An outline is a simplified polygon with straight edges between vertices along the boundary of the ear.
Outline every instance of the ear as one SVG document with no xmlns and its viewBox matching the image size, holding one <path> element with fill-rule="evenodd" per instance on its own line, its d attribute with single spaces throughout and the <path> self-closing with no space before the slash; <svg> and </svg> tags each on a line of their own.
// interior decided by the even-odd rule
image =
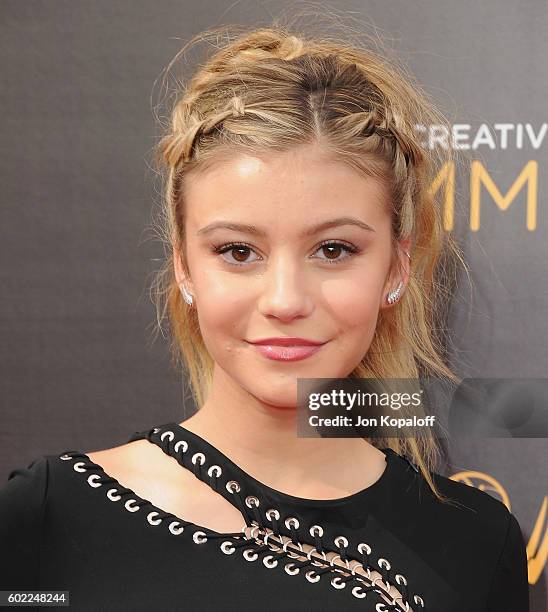
<svg viewBox="0 0 548 612">
<path fill-rule="evenodd" d="M 179 250 L 173 245 L 173 258 L 174 270 L 176 281 L 179 286 L 180 286 L 182 282 L 189 293 L 193 294 L 193 290 L 192 283 L 189 281 L 183 265 L 182 256 Z"/>
<path fill-rule="evenodd" d="M 405 291 L 409 280 L 410 264 L 410 259 L 406 254 L 413 255 L 410 251 L 411 245 L 411 239 L 407 238 L 398 242 L 398 255 L 399 261 L 394 264 L 391 270 L 382 292 L 381 299 L 380 309 L 392 308 L 396 305 Z M 400 282 L 404 282 L 400 292 L 400 297 L 392 305 L 387 302 L 388 293 L 396 289 Z"/>
</svg>

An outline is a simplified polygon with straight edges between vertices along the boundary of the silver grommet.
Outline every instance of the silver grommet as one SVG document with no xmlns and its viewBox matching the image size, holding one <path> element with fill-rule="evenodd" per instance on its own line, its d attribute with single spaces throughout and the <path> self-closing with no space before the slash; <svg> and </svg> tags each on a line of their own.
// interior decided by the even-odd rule
<svg viewBox="0 0 548 612">
<path fill-rule="evenodd" d="M 250 561 L 254 561 L 258 558 L 258 554 L 251 549 L 247 549 L 243 551 L 243 556 L 246 560 Z"/>
<path fill-rule="evenodd" d="M 161 442 L 162 441 L 167 437 L 168 437 L 171 442 L 174 438 L 175 437 L 173 432 L 171 431 L 164 431 L 160 437 Z"/>
<path fill-rule="evenodd" d="M 247 496 L 245 500 L 246 505 L 250 508 L 259 506 L 259 500 L 257 497 L 253 496 Z"/>
<path fill-rule="evenodd" d="M 318 582 L 320 579 L 320 575 L 319 575 L 313 570 L 309 570 L 311 571 L 306 572 L 305 576 L 309 582 L 314 583 Z"/>
<path fill-rule="evenodd" d="M 199 452 L 198 452 L 193 455 L 191 460 L 194 466 L 196 464 L 198 457 L 201 461 L 200 460 L 200 465 L 203 465 L 205 462 L 205 456 L 203 453 Z"/>
<path fill-rule="evenodd" d="M 276 567 L 278 564 L 278 560 L 274 559 L 273 555 L 268 555 L 263 558 L 263 563 L 266 567 L 270 569 Z"/>
<path fill-rule="evenodd" d="M 342 536 L 337 536 L 334 540 L 335 545 L 339 547 L 348 547 L 348 541 L 346 537 Z M 340 543 L 342 540 L 342 544 Z"/>
<path fill-rule="evenodd" d="M 364 543 L 359 543 L 361 544 L 358 544 L 357 548 L 360 553 L 363 554 L 365 549 L 366 554 L 371 554 L 372 550 L 370 546 L 368 544 Z"/>
<path fill-rule="evenodd" d="M 159 513 L 156 511 L 150 511 L 152 512 L 148 513 L 147 518 L 148 522 L 152 525 L 157 525 L 161 523 L 162 522 L 162 518 L 158 518 L 156 521 L 153 517 L 155 516 L 159 516 Z"/>
<path fill-rule="evenodd" d="M 389 570 L 391 569 L 391 565 L 387 560 L 383 558 L 379 558 L 378 561 L 379 566 L 382 567 L 384 566 L 387 570 Z"/>
<path fill-rule="evenodd" d="M 313 536 L 318 535 L 319 537 L 323 536 L 324 532 L 323 528 L 321 526 L 317 525 L 313 525 L 310 529 L 309 532 L 312 537 L 315 537 Z M 316 531 L 319 533 L 314 533 L 314 531 Z"/>
<path fill-rule="evenodd" d="M 403 575 L 399 574 L 398 573 L 395 577 L 395 580 L 397 584 L 402 584 L 407 585 L 407 581 L 405 577 Z M 400 581 L 401 579 L 401 583 Z"/>
<path fill-rule="evenodd" d="M 121 499 L 121 495 L 118 495 L 116 494 L 117 490 L 118 489 L 112 488 L 108 490 L 106 494 L 108 498 L 112 501 L 117 501 Z"/>
<path fill-rule="evenodd" d="M 177 535 L 178 535 L 184 531 L 184 525 L 182 524 L 178 521 L 172 521 L 169 525 L 169 529 L 172 534 Z"/>
<path fill-rule="evenodd" d="M 161 430 L 160 429 L 159 427 L 154 427 L 151 432 L 152 433 L 156 433 Z"/>
<path fill-rule="evenodd" d="M 284 570 L 290 575 L 294 575 L 298 574 L 300 570 L 299 568 L 294 568 L 293 566 L 295 565 L 292 563 L 288 563 L 290 564 L 286 564 Z M 294 569 L 289 569 L 292 568 Z"/>
<path fill-rule="evenodd" d="M 84 464 L 83 462 L 77 462 L 73 464 L 73 469 L 76 471 L 81 473 L 86 471 L 86 468 L 80 467 L 85 465 Z"/>
<path fill-rule="evenodd" d="M 355 597 L 360 598 L 365 598 L 366 596 L 366 592 L 363 591 L 362 587 L 358 585 L 359 586 L 356 586 L 352 589 L 352 593 Z"/>
<path fill-rule="evenodd" d="M 236 550 L 232 542 L 230 541 L 224 541 L 220 546 L 221 549 L 224 554 L 233 554 Z"/>
<path fill-rule="evenodd" d="M 136 500 L 134 499 L 128 499 L 125 503 L 124 505 L 127 510 L 131 512 L 135 512 L 139 510 L 139 506 L 134 506 L 131 504 L 136 503 Z"/>
<path fill-rule="evenodd" d="M 222 474 L 222 470 L 220 466 L 216 465 L 211 465 L 207 472 L 210 477 L 214 475 L 218 477 Z"/>
<path fill-rule="evenodd" d="M 414 595 L 414 602 L 420 605 L 422 606 L 420 607 L 424 607 L 424 601 L 421 596 L 417 595 Z"/>
<path fill-rule="evenodd" d="M 242 489 L 241 488 L 238 482 L 233 480 L 227 482 L 226 487 L 227 491 L 233 494 L 238 492 Z"/>
<path fill-rule="evenodd" d="M 274 519 L 279 520 L 280 518 L 280 514 L 278 510 L 274 509 L 268 509 L 265 514 L 268 519 L 268 520 L 272 521 L 274 517 Z"/>
<path fill-rule="evenodd" d="M 68 454 L 63 454 L 58 457 L 63 460 L 68 460 L 72 459 L 72 456 Z"/>
<path fill-rule="evenodd" d="M 188 449 L 188 443 L 184 440 L 180 440 L 176 442 L 174 446 L 174 452 L 179 452 L 179 448 L 182 447 L 183 449 L 183 453 L 187 451 Z"/>
<path fill-rule="evenodd" d="M 298 529 L 300 524 L 298 520 L 294 517 L 289 517 L 285 520 L 285 524 L 288 529 L 290 529 L 292 524 L 295 528 L 297 528 Z"/>
<path fill-rule="evenodd" d="M 193 535 L 193 539 L 195 543 L 200 544 L 207 542 L 207 538 L 206 534 L 202 531 L 196 531 Z"/>
<path fill-rule="evenodd" d="M 96 474 L 91 474 L 87 479 L 88 484 L 93 487 L 96 488 L 102 486 L 102 482 L 96 482 L 96 479 L 100 479 L 100 475 Z"/>
<path fill-rule="evenodd" d="M 345 588 L 346 584 L 345 582 L 341 582 L 341 578 L 338 576 L 334 576 L 336 577 L 332 578 L 331 583 L 334 588 L 341 589 Z"/>
</svg>

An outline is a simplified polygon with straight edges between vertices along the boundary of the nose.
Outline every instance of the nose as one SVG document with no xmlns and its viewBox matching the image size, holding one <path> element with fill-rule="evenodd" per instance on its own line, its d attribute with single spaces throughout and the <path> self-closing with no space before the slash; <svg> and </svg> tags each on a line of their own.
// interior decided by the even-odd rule
<svg viewBox="0 0 548 612">
<path fill-rule="evenodd" d="M 258 307 L 260 312 L 265 316 L 272 316 L 284 321 L 290 320 L 296 317 L 307 317 L 313 309 L 313 301 L 308 289 L 305 267 L 303 263 L 295 260 L 288 252 L 271 258 L 263 278 L 263 285 L 259 299 Z"/>
</svg>

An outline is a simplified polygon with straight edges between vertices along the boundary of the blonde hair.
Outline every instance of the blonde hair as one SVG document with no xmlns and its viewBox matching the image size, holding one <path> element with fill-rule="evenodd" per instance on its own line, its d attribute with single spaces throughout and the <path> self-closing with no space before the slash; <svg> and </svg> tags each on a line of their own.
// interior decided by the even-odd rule
<svg viewBox="0 0 548 612">
<path fill-rule="evenodd" d="M 382 182 L 390 189 L 393 224 L 393 263 L 397 263 L 397 240 L 412 238 L 410 279 L 404 293 L 395 306 L 380 312 L 372 345 L 351 375 L 355 377 L 417 379 L 428 374 L 456 383 L 461 382 L 445 363 L 444 323 L 458 260 L 466 267 L 456 243 L 443 227 L 443 210 L 429 187 L 442 166 L 454 160 L 451 149 L 426 150 L 415 132 L 415 125 L 449 125 L 425 93 L 396 65 L 372 51 L 325 36 L 306 37 L 305 33 L 278 26 L 244 29 L 231 36 L 226 27 L 209 30 L 190 39 L 173 61 L 197 41 L 217 38 L 214 53 L 196 71 L 186 86 L 180 86 L 169 116 L 169 123 L 156 149 L 156 160 L 165 177 L 161 222 L 162 233 L 170 252 L 175 245 L 186 271 L 184 179 L 242 151 L 257 156 L 287 151 L 301 145 L 317 144 L 332 157 Z M 197 405 L 204 403 L 212 381 L 213 361 L 202 340 L 195 308 L 187 307 L 175 280 L 173 260 L 169 256 L 163 269 L 158 272 L 153 286 L 159 325 L 167 312 L 172 333 L 171 349 L 175 367 L 185 370 Z M 374 446 L 388 446 L 417 465 L 438 500 L 447 501 L 431 478 L 440 450 L 434 437 L 375 438 Z M 221 29 L 228 37 L 224 45 L 219 45 L 218 34 Z"/>
</svg>

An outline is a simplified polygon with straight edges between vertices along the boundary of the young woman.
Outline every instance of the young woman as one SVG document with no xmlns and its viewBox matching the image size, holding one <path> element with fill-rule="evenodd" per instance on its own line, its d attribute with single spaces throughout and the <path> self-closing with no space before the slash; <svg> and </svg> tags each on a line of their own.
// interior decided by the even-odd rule
<svg viewBox="0 0 548 612">
<path fill-rule="evenodd" d="M 434 438 L 301 438 L 295 434 L 298 378 L 416 378 L 426 372 L 452 381 L 457 378 L 443 362 L 435 318 L 447 293 L 442 263 L 459 257 L 458 249 L 443 229 L 441 210 L 428 186 L 451 151 L 426 150 L 415 127 L 444 121 L 423 93 L 395 67 L 371 52 L 329 39 L 308 39 L 277 27 L 246 32 L 220 49 L 197 71 L 173 106 L 170 125 L 157 151 L 166 169 L 164 230 L 172 256 L 155 284 L 173 329 L 173 348 L 187 372 L 199 409 L 190 419 L 151 425 L 117 447 L 86 453 L 74 449 L 40 457 L 25 469 L 14 470 L 0 496 L 3 568 L 0 589 L 69 590 L 71 607 L 78 610 L 301 610 L 523 612 L 529 610 L 525 546 L 517 520 L 502 503 L 478 489 L 451 480 L 434 471 L 438 449 Z"/>
</svg>

